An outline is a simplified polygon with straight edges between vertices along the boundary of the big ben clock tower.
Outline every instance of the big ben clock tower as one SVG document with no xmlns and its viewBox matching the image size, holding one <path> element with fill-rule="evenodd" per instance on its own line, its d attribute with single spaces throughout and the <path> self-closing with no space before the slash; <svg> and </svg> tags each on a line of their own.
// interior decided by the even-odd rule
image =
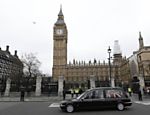
<svg viewBox="0 0 150 115">
<path fill-rule="evenodd" d="M 55 24 L 54 23 L 53 32 L 53 69 L 52 71 L 54 72 L 52 72 L 54 80 L 58 80 L 58 77 L 61 76 L 65 76 L 65 68 L 67 64 L 67 29 L 66 25 L 64 21 L 64 17 L 62 12 L 62 8 L 60 8 L 60 11 L 58 15 L 58 18 Z"/>
</svg>

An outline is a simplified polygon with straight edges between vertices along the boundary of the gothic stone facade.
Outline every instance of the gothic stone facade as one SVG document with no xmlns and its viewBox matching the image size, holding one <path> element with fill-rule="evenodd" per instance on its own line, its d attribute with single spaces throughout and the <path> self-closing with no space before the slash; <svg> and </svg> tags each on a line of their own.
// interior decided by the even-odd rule
<svg viewBox="0 0 150 115">
<path fill-rule="evenodd" d="M 23 65 L 21 61 L 20 60 L 17 55 L 17 51 L 15 49 L 15 53 L 16 54 L 12 55 L 9 50 L 9 46 L 6 46 L 6 51 L 1 50 L 1 47 L 0 50 L 0 91 L 4 91 L 6 87 L 6 82 L 9 77 L 11 80 L 12 85 L 13 83 L 17 85 L 14 86 L 14 85 L 10 88 L 13 88 L 13 86 L 17 89 L 19 90 L 19 80 L 21 76 L 22 78 L 23 70 Z"/>
<path fill-rule="evenodd" d="M 133 52 L 133 56 L 132 54 L 129 58 L 125 59 L 126 60 L 122 62 L 120 70 L 121 75 L 119 76 L 122 78 L 120 78 L 123 82 L 124 83 L 130 84 L 130 85 L 135 87 L 135 86 L 139 87 L 140 79 L 141 76 L 144 80 L 144 84 L 141 83 L 140 85 L 143 87 L 150 87 L 150 46 L 144 46 L 143 37 L 141 36 L 141 32 L 139 32 L 139 48 L 138 50 Z M 138 91 L 138 88 L 137 89 Z"/>
<path fill-rule="evenodd" d="M 143 37 L 142 38 L 141 34 L 140 32 L 139 39 L 139 50 L 137 52 L 137 58 L 138 68 L 139 72 L 138 72 L 140 77 L 141 75 L 143 77 L 145 82 L 144 86 L 146 86 L 150 87 L 150 46 L 144 46 Z"/>
</svg>

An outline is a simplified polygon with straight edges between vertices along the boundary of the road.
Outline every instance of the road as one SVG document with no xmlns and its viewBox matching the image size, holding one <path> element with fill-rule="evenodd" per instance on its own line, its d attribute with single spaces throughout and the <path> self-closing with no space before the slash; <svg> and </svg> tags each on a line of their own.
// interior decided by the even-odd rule
<svg viewBox="0 0 150 115">
<path fill-rule="evenodd" d="M 58 106 L 58 103 L 42 102 L 0 102 L 0 115 L 66 115 L 66 113 L 61 111 Z M 92 111 L 87 111 L 75 112 L 71 114 L 78 115 L 111 115 L 144 115 L 149 115 L 150 111 L 150 102 L 143 102 L 135 101 L 134 103 L 133 101 L 133 106 L 123 111 L 111 110 Z"/>
</svg>

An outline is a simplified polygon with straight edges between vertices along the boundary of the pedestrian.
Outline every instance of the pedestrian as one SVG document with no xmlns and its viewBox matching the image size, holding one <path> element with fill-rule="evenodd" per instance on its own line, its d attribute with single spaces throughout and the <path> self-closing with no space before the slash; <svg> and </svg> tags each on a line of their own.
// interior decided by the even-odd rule
<svg viewBox="0 0 150 115">
<path fill-rule="evenodd" d="M 74 95 L 74 90 L 75 89 L 71 88 L 71 96 L 73 99 Z"/>
<path fill-rule="evenodd" d="M 25 93 L 23 89 L 21 91 L 20 97 L 20 101 L 24 101 L 24 97 Z"/>
<path fill-rule="evenodd" d="M 5 86 L 2 85 L 1 88 L 1 96 L 3 96 L 5 91 Z"/>
<path fill-rule="evenodd" d="M 147 94 L 150 94 L 150 88 L 147 88 L 147 92 L 146 90 Z"/>
<path fill-rule="evenodd" d="M 142 94 L 140 89 L 139 88 L 138 95 L 139 101 L 142 101 Z"/>
<path fill-rule="evenodd" d="M 79 93 L 79 88 L 75 88 L 75 93 L 77 98 Z"/>
<path fill-rule="evenodd" d="M 79 88 L 79 94 L 82 94 L 83 92 L 82 88 Z"/>
<path fill-rule="evenodd" d="M 67 90 L 63 89 L 63 100 L 67 99 L 66 98 L 66 91 Z"/>
<path fill-rule="evenodd" d="M 132 95 L 132 91 L 130 87 L 128 89 L 129 96 L 131 97 Z"/>
</svg>

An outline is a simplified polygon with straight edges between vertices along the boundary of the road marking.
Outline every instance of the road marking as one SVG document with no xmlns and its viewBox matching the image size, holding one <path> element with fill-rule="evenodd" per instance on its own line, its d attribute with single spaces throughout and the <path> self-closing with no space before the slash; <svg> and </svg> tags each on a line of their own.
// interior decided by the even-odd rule
<svg viewBox="0 0 150 115">
<path fill-rule="evenodd" d="M 59 107 L 61 105 L 58 103 L 53 103 L 48 106 L 49 107 Z"/>
<path fill-rule="evenodd" d="M 150 101 L 135 101 L 135 103 L 140 104 L 146 105 L 150 105 Z"/>
</svg>

